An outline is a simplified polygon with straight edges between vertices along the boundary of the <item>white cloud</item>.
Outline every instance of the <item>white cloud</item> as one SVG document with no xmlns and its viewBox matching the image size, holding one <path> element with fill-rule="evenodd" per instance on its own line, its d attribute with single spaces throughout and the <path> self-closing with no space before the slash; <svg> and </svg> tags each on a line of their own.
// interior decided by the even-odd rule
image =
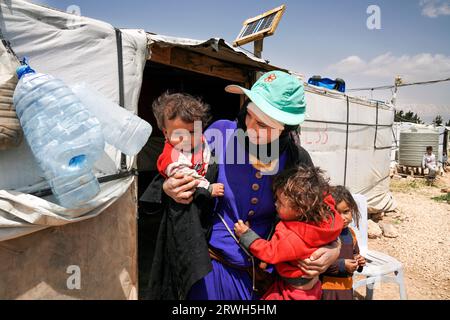
<svg viewBox="0 0 450 320">
<path fill-rule="evenodd" d="M 395 56 L 388 52 L 367 61 L 357 56 L 350 56 L 332 65 L 328 66 L 327 71 L 335 73 L 338 77 L 361 76 L 379 79 L 388 79 L 392 80 L 396 75 L 400 75 L 405 81 L 417 81 L 432 80 L 450 77 L 450 56 L 439 54 L 435 54 L 423 53 L 412 56 L 408 55 L 399 56 Z"/>
<path fill-rule="evenodd" d="M 362 88 L 393 84 L 395 75 L 400 75 L 405 82 L 411 82 L 450 78 L 450 56 L 440 54 L 420 53 L 422 54 L 396 56 L 388 52 L 370 59 L 364 59 L 355 55 L 349 56 L 334 64 L 327 67 L 325 71 L 333 77 L 339 77 L 345 79 L 349 88 Z M 438 113 L 447 121 L 450 119 L 450 95 L 449 91 L 450 81 L 436 85 L 412 87 L 405 87 L 400 89 L 397 98 L 397 108 L 406 111 L 410 110 L 418 113 L 425 122 L 430 123 Z M 353 93 L 358 96 L 386 101 L 390 101 L 392 97 L 392 90 L 382 90 L 374 92 L 360 91 Z"/>
<path fill-rule="evenodd" d="M 422 0 L 420 1 L 420 5 L 422 8 L 422 15 L 423 15 L 430 18 L 437 18 L 438 16 L 445 15 L 450 15 L 450 0 Z"/>
</svg>

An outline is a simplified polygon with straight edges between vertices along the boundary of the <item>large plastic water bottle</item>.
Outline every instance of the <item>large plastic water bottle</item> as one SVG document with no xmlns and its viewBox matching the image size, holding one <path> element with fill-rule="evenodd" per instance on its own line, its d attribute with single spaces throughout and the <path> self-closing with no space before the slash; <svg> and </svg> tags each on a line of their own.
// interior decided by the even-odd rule
<svg viewBox="0 0 450 320">
<path fill-rule="evenodd" d="M 99 192 L 99 185 L 92 172 L 93 165 L 103 152 L 104 146 L 104 140 L 99 122 L 78 99 L 68 86 L 58 79 L 46 74 L 37 73 L 26 64 L 16 69 L 19 80 L 13 96 L 13 101 L 27 141 L 36 159 L 60 204 L 66 207 L 76 207 L 92 199 Z"/>
<path fill-rule="evenodd" d="M 59 203 L 68 208 L 80 207 L 100 192 L 100 186 L 97 179 L 91 170 L 84 174 L 79 174 L 56 177 L 50 180 L 49 183 L 56 199 Z"/>
<path fill-rule="evenodd" d="M 136 155 L 143 147 L 146 143 L 152 132 L 152 128 L 150 124 L 136 115 L 110 100 L 96 90 L 89 87 L 84 83 L 80 83 L 71 87 L 72 90 L 93 115 L 97 117 L 101 124 L 104 137 L 106 142 L 115 147 L 127 155 L 132 156 Z"/>
</svg>

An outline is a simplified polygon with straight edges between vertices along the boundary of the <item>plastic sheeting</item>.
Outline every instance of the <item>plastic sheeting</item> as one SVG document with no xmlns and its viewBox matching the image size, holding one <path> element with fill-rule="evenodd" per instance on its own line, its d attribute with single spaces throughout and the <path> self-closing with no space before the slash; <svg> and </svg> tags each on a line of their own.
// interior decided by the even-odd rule
<svg viewBox="0 0 450 320">
<path fill-rule="evenodd" d="M 76 223 L 55 227 L 14 239 L 0 242 L 0 299 L 137 299 L 137 233 L 135 212 L 136 190 L 133 186 L 98 217 Z"/>
<path fill-rule="evenodd" d="M 7 42 L 3 40 L 0 44 L 0 151 L 18 146 L 21 142 L 23 137 L 23 133 L 12 102 L 13 93 L 18 80 L 16 75 L 15 70 L 19 64 L 18 60 L 7 46 Z M 1 29 L 0 31 L 0 38 L 1 36 Z"/>
<path fill-rule="evenodd" d="M 198 40 L 187 38 L 172 37 L 168 36 L 148 33 L 148 38 L 151 45 L 156 43 L 162 46 L 171 46 L 187 48 L 192 51 L 223 60 L 234 63 L 259 68 L 262 70 L 272 70 L 274 69 L 287 71 L 268 64 L 268 61 L 254 56 L 253 54 L 238 47 L 234 47 L 221 38 L 212 38 L 208 40 Z"/>
<path fill-rule="evenodd" d="M 392 142 L 392 129 L 395 113 L 394 108 L 381 102 L 369 101 L 347 96 L 341 93 L 308 85 L 306 86 L 307 114 L 305 123 L 301 127 L 300 135 L 302 146 L 309 151 L 315 165 L 325 169 L 333 185 L 346 185 L 352 193 L 366 195 L 369 208 L 372 212 L 383 211 L 395 210 L 396 204 L 389 190 L 390 176 L 389 178 L 390 157 Z"/>
<path fill-rule="evenodd" d="M 39 72 L 50 74 L 63 80 L 69 85 L 81 82 L 87 83 L 112 100 L 119 103 L 119 69 L 116 30 L 107 23 L 84 17 L 77 16 L 18 0 L 0 2 L 0 27 L 3 37 L 10 42 L 12 48 L 19 57 L 27 56 L 32 67 Z M 18 148 L 0 152 L 0 241 L 13 238 L 51 226 L 60 225 L 78 221 L 96 216 L 116 199 L 124 193 L 134 179 L 130 177 L 102 184 L 100 194 L 88 203 L 86 207 L 75 212 L 54 204 L 52 196 L 42 199 L 29 194 L 48 187 L 39 169 L 27 144 L 23 142 Z M 142 80 L 143 72 L 148 52 L 146 32 L 140 30 L 121 30 L 122 40 L 124 99 L 124 104 L 127 109 L 136 112 Z M 120 168 L 121 152 L 107 144 L 103 157 L 95 165 L 96 176 L 103 176 L 117 173 Z M 135 158 L 127 158 L 128 170 L 132 166 Z"/>
</svg>

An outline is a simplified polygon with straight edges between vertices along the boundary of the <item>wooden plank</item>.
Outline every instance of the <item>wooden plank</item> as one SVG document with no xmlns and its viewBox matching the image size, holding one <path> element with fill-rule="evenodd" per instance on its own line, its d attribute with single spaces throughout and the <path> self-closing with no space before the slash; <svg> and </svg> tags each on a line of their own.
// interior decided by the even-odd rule
<svg viewBox="0 0 450 320">
<path fill-rule="evenodd" d="M 262 18 L 270 15 L 278 11 L 284 11 L 286 6 L 284 4 L 280 6 L 265 12 L 264 13 L 249 19 L 245 20 L 243 24 L 245 25 L 258 20 Z"/>
<path fill-rule="evenodd" d="M 171 56 L 171 47 L 161 47 L 157 45 L 153 45 L 151 48 L 151 55 L 150 60 L 159 63 L 168 65 L 170 64 Z"/>
<path fill-rule="evenodd" d="M 268 32 L 268 36 L 269 36 L 273 35 L 278 26 L 279 22 L 281 21 L 281 17 L 283 16 L 285 9 L 285 5 L 283 5 L 282 8 L 277 14 L 272 25 L 272 27 L 270 31 Z"/>
<path fill-rule="evenodd" d="M 204 55 L 184 49 L 175 47 L 169 48 L 162 48 L 156 45 L 152 47 L 152 55 L 149 60 L 159 63 L 198 73 L 220 78 L 236 82 L 243 83 L 248 80 L 248 74 L 249 70 L 240 66 L 235 65 Z"/>
<path fill-rule="evenodd" d="M 233 46 L 241 46 L 247 43 L 254 41 L 263 39 L 266 35 L 265 33 L 266 31 L 262 32 L 251 34 L 238 40 L 235 40 L 233 44 Z M 269 30 L 267 28 L 263 30 Z"/>
</svg>

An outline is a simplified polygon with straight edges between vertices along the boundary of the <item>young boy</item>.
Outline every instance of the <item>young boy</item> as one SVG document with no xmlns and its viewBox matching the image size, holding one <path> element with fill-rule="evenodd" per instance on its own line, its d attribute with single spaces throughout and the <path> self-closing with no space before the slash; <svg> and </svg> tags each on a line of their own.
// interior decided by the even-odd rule
<svg viewBox="0 0 450 320">
<path fill-rule="evenodd" d="M 162 206 L 162 215 L 155 248 L 155 258 L 152 263 L 152 269 L 150 275 L 148 298 L 152 300 L 182 300 L 186 298 L 193 284 L 201 279 L 212 270 L 212 265 L 208 250 L 207 236 L 209 216 L 204 213 L 210 211 L 204 208 L 213 205 L 212 197 L 219 197 L 224 195 L 224 184 L 209 183 L 217 179 L 217 164 L 208 165 L 210 158 L 210 150 L 202 134 L 202 130 L 210 118 L 208 105 L 190 95 L 177 93 L 173 94 L 163 93 L 153 104 L 153 110 L 158 126 L 162 131 L 166 140 L 164 149 L 157 162 L 157 167 L 160 174 L 154 179 L 161 183 L 159 190 L 149 189 L 154 192 L 159 192 L 162 187 L 161 177 L 167 178 L 177 173 L 194 176 L 199 182 L 193 197 L 193 201 L 189 204 L 180 204 L 171 199 L 167 200 L 167 205 Z"/>
<path fill-rule="evenodd" d="M 426 149 L 426 153 L 424 154 L 422 162 L 422 166 L 425 170 L 427 167 L 429 171 L 428 176 L 428 180 L 432 180 L 435 178 L 437 169 L 436 156 L 434 155 L 432 146 L 428 146 Z"/>
</svg>

